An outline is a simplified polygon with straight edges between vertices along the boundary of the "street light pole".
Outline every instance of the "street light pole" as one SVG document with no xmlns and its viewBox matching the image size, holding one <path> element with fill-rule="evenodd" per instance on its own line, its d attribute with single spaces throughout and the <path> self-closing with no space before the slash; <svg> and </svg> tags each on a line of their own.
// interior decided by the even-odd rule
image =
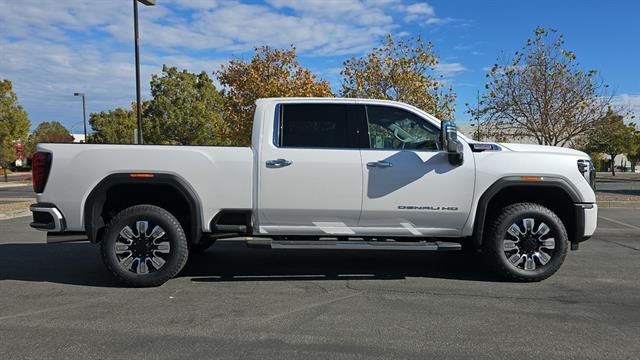
<svg viewBox="0 0 640 360">
<path fill-rule="evenodd" d="M 151 6 L 155 5 L 155 0 L 137 0 L 133 0 L 134 22 L 135 55 L 136 86 L 136 102 L 137 124 L 137 137 L 136 139 L 138 144 L 143 144 L 142 133 L 141 104 L 140 75 L 140 66 L 139 43 L 138 11 L 138 1 L 142 3 L 147 6 Z"/>
<path fill-rule="evenodd" d="M 85 94 L 83 93 L 78 92 L 74 93 L 74 96 L 80 96 L 82 97 L 83 111 L 83 116 L 84 134 L 84 143 L 87 143 L 87 132 L 86 113 Z"/>
<path fill-rule="evenodd" d="M 477 124 L 477 141 L 481 141 L 480 122 L 480 116 L 479 112 L 480 108 L 479 103 L 479 90 L 477 90 L 477 110 L 476 114 Z"/>
</svg>

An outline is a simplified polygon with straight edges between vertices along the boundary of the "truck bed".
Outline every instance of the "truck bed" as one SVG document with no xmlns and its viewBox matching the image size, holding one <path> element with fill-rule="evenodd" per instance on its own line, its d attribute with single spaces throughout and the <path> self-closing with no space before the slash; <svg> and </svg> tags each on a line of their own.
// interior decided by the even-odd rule
<svg viewBox="0 0 640 360">
<path fill-rule="evenodd" d="M 44 192 L 37 194 L 37 200 L 40 204 L 54 201 L 66 220 L 67 229 L 71 231 L 83 231 L 82 211 L 89 193 L 100 181 L 111 174 L 119 173 L 152 172 L 160 174 L 170 174 L 182 179 L 190 186 L 202 205 L 202 222 L 204 232 L 209 230 L 209 220 L 221 209 L 252 209 L 253 153 L 251 148 L 245 147 L 176 146 L 154 145 L 103 145 L 81 144 L 40 144 L 37 149 L 53 152 L 52 167 Z"/>
</svg>

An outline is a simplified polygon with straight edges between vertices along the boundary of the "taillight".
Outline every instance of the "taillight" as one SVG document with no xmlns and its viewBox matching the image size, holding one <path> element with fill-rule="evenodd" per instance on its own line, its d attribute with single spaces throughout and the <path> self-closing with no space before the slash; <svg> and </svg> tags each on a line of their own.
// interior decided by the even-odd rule
<svg viewBox="0 0 640 360">
<path fill-rule="evenodd" d="M 43 192 L 50 172 L 52 155 L 50 153 L 42 152 L 36 152 L 32 158 L 32 174 L 33 188 L 34 192 L 39 193 Z"/>
</svg>

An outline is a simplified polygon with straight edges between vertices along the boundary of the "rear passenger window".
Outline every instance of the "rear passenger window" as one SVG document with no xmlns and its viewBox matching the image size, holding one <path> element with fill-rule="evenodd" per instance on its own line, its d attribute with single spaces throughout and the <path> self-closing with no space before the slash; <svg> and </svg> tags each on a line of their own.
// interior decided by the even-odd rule
<svg viewBox="0 0 640 360">
<path fill-rule="evenodd" d="M 334 104 L 283 104 L 281 110 L 280 136 L 279 143 L 281 147 L 326 148 L 350 148 L 354 147 L 355 140 L 347 120 L 347 109 L 348 105 Z"/>
</svg>

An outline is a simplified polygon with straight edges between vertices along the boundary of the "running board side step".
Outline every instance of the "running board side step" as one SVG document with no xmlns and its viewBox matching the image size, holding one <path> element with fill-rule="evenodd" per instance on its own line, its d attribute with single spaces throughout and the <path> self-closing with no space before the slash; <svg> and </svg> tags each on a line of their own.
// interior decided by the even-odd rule
<svg viewBox="0 0 640 360">
<path fill-rule="evenodd" d="M 255 239 L 247 241 L 247 247 L 255 247 L 277 249 L 308 249 L 331 250 L 391 250 L 395 251 L 399 250 L 416 251 L 452 251 L 461 250 L 461 244 L 453 242 L 433 241 L 435 242 L 403 242 L 381 241 L 359 241 L 355 240 L 345 241 L 317 240 L 281 240 Z"/>
</svg>

